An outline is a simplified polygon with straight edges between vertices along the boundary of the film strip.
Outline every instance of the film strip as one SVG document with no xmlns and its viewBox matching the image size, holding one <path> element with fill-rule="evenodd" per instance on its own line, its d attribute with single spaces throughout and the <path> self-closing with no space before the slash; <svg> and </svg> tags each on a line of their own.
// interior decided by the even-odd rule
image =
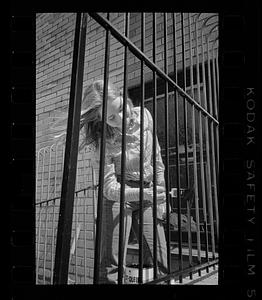
<svg viewBox="0 0 262 300">
<path fill-rule="evenodd" d="M 11 290 L 10 293 L 10 299 L 15 299 L 13 291 L 15 286 L 29 286 L 32 282 L 34 275 L 34 261 L 32 255 L 32 243 L 34 235 L 34 220 L 33 209 L 34 187 L 34 162 L 33 158 L 34 122 L 34 80 L 33 76 L 34 72 L 34 52 L 33 19 L 31 15 L 18 15 L 12 14 L 9 19 L 10 37 L 10 62 L 9 99 L 10 118 L 9 120 L 10 136 L 9 181 L 11 194 L 9 208 L 9 246 L 10 260 L 9 265 L 10 269 L 9 276 Z"/>
<path fill-rule="evenodd" d="M 220 171 L 219 194 L 220 228 L 219 271 L 219 285 L 213 288 L 204 286 L 199 290 L 185 289 L 173 289 L 169 288 L 165 291 L 167 299 L 183 299 L 184 296 L 191 295 L 210 298 L 225 299 L 233 297 L 237 299 L 255 299 L 261 297 L 261 290 L 258 284 L 261 264 L 259 260 L 261 251 L 260 211 L 261 207 L 259 202 L 261 190 L 259 183 L 261 164 L 261 160 L 259 156 L 261 149 L 260 133 L 261 89 L 259 85 L 261 76 L 261 32 L 259 32 L 259 22 L 260 18 L 258 6 L 254 5 L 250 9 L 247 2 L 237 13 L 227 13 L 219 8 L 220 54 L 220 103 L 219 107 L 220 129 Z M 35 136 L 35 30 L 35 15 L 21 15 L 13 13 L 10 17 L 10 49 L 11 75 L 9 89 L 10 121 L 9 119 L 11 152 L 9 161 L 11 190 L 10 205 L 9 243 L 10 255 L 10 299 L 22 299 L 28 289 L 32 291 L 35 296 L 51 295 L 46 293 L 42 294 L 42 288 L 35 286 L 35 270 L 34 243 L 35 233 L 34 196 L 35 154 L 34 150 Z M 152 288 L 154 294 L 156 288 Z"/>
<path fill-rule="evenodd" d="M 248 11 L 242 15 L 233 14 L 229 15 L 224 15 L 221 21 L 221 73 L 224 74 L 221 79 L 220 119 L 221 123 L 220 134 L 222 163 L 221 167 L 220 190 L 222 203 L 220 212 L 222 216 L 220 250 L 220 284 L 232 286 L 239 298 L 249 299 L 258 297 L 257 284 L 259 266 L 257 257 L 258 253 L 258 236 L 256 236 L 258 226 L 258 208 L 255 203 L 256 193 L 258 192 L 257 169 L 258 160 L 256 151 L 260 147 L 258 137 L 257 107 L 258 99 L 258 69 L 256 68 L 258 60 L 257 49 L 259 48 L 257 31 L 256 16 L 254 12 Z"/>
</svg>

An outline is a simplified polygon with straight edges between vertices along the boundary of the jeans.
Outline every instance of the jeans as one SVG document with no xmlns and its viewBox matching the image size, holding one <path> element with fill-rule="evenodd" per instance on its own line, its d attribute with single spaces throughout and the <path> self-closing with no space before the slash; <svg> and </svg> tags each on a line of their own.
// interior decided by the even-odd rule
<svg viewBox="0 0 262 300">
<path fill-rule="evenodd" d="M 108 200 L 109 199 L 104 198 L 103 218 L 102 223 L 102 237 L 100 279 L 100 283 L 107 284 L 117 284 L 118 272 L 118 259 L 119 221 L 120 203 Z M 143 262 L 147 265 L 153 265 L 153 211 L 152 204 L 145 202 L 143 209 Z M 137 237 L 139 236 L 139 202 L 126 202 L 124 208 L 124 225 L 123 258 L 123 267 L 126 263 L 127 246 L 132 225 L 132 227 Z M 157 219 L 157 253 L 158 269 L 160 274 L 167 273 L 167 255 L 165 235 L 162 221 Z"/>
</svg>

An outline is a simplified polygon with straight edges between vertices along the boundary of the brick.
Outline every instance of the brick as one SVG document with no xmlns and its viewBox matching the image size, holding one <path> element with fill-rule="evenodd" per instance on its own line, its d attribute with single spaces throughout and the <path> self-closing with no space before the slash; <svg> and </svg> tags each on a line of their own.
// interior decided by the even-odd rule
<svg viewBox="0 0 262 300">
<path fill-rule="evenodd" d="M 61 55 L 59 59 L 59 62 L 65 62 L 66 64 L 66 61 L 71 61 L 70 56 L 71 55 Z"/>
<path fill-rule="evenodd" d="M 93 77 L 99 76 L 103 74 L 102 70 L 97 70 L 93 71 L 90 75 L 92 74 Z"/>
<path fill-rule="evenodd" d="M 71 48 L 71 43 L 66 43 L 65 45 L 60 48 L 60 50 L 61 52 L 66 51 L 66 50 Z"/>
<path fill-rule="evenodd" d="M 62 73 L 69 70 L 69 65 L 65 65 L 65 66 L 59 69 L 58 72 L 61 73 Z"/>
<path fill-rule="evenodd" d="M 60 62 L 59 60 L 55 62 L 57 63 L 54 64 L 53 70 L 56 70 L 61 68 L 64 67 L 65 63 L 64 61 Z"/>
<path fill-rule="evenodd" d="M 47 111 L 51 111 L 55 109 L 55 104 L 51 104 L 53 105 L 45 106 L 44 111 L 46 112 Z"/>
<path fill-rule="evenodd" d="M 65 53 L 66 54 L 70 53 L 74 50 L 71 48 L 70 48 L 66 50 Z"/>
</svg>

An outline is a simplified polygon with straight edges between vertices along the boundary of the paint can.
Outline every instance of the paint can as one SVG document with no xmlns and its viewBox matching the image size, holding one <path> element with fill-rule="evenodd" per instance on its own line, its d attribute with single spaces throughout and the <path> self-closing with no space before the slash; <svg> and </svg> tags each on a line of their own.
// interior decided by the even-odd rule
<svg viewBox="0 0 262 300">
<path fill-rule="evenodd" d="M 132 265 L 127 265 L 125 269 L 125 281 L 124 279 L 125 284 L 138 284 L 139 270 L 139 265 L 137 264 L 130 264 Z M 144 265 L 143 268 L 143 283 L 145 283 L 154 279 L 153 267 L 148 265 Z"/>
</svg>

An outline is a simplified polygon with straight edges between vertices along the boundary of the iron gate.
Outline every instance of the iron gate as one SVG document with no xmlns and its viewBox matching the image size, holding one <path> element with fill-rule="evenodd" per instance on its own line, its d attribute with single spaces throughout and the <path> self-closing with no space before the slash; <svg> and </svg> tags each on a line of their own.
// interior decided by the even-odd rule
<svg viewBox="0 0 262 300">
<path fill-rule="evenodd" d="M 94 259 L 93 272 L 93 283 L 99 283 L 99 267 L 101 247 L 101 221 L 103 217 L 103 192 L 104 180 L 106 97 L 109 76 L 110 42 L 113 37 L 124 46 L 123 111 L 125 121 L 127 94 L 136 93 L 141 112 L 141 133 L 143 133 L 144 107 L 151 111 L 153 118 L 153 163 L 154 175 L 156 168 L 156 136 L 162 131 L 160 142 L 165 169 L 166 193 L 166 216 L 165 225 L 168 259 L 168 275 L 160 278 L 157 274 L 156 237 L 156 177 L 154 177 L 154 200 L 153 205 L 154 225 L 154 243 L 153 260 L 154 278 L 148 284 L 165 282 L 170 284 L 172 279 L 178 279 L 181 284 L 186 274 L 192 277 L 196 271 L 201 276 L 201 270 L 216 266 L 218 262 L 219 220 L 218 207 L 218 168 L 219 164 L 218 113 L 219 85 L 218 50 L 218 24 L 208 28 L 208 22 L 218 16 L 213 14 L 202 20 L 200 14 L 182 13 L 162 14 L 164 47 L 162 52 L 164 64 L 161 68 L 156 64 L 157 34 L 157 14 L 152 12 L 152 59 L 145 54 L 145 13 L 141 13 L 140 48 L 129 39 L 129 29 L 130 13 L 125 13 L 124 33 L 120 32 L 110 21 L 110 14 L 88 13 L 77 13 L 67 135 L 65 148 L 57 144 L 39 150 L 37 154 L 37 183 L 39 200 L 36 204 L 36 265 L 37 283 L 42 278 L 41 283 L 59 284 L 64 283 L 87 283 L 86 278 L 88 260 Z M 96 181 L 93 169 L 89 175 L 93 178 L 82 188 L 76 187 L 79 128 L 87 18 L 95 20 L 106 32 L 105 41 L 103 123 L 103 129 L 99 173 Z M 139 264 L 139 284 L 143 283 L 143 261 L 142 252 L 143 216 L 142 212 L 143 192 L 143 164 L 140 164 L 140 232 L 136 247 L 131 248 Z M 122 249 L 124 221 L 125 145 L 126 125 L 123 121 L 122 162 L 119 249 Z M 140 81 L 137 90 L 128 89 L 128 56 L 131 52 L 140 62 Z M 86 192 L 93 200 L 93 234 L 89 241 L 86 237 Z M 172 23 L 171 30 L 173 49 L 173 73 L 168 68 L 168 34 L 167 15 L 171 16 Z M 118 285 L 123 283 L 123 252 L 119 251 Z M 86 256 L 87 245 L 91 240 L 95 246 L 93 255 Z M 82 269 L 78 267 L 76 251 L 84 251 L 82 264 Z M 152 73 L 152 81 L 145 80 L 145 67 Z M 84 245 L 79 248 L 78 239 L 84 231 Z M 143 162 L 143 138 L 141 138 L 140 161 Z M 56 190 L 58 180 L 63 181 L 61 190 Z M 84 273 L 84 280 L 78 280 L 78 273 Z M 44 190 L 43 180 L 47 180 L 47 191 Z M 52 152 L 55 168 L 51 170 Z M 72 269 L 72 255 L 76 261 Z M 169 218 L 177 216 L 175 223 Z M 58 164 L 59 148 L 60 146 L 60 160 Z M 51 262 L 46 260 L 51 254 Z M 183 227 L 183 220 L 188 224 Z M 56 177 L 60 171 L 60 179 Z M 84 208 L 78 213 L 80 206 Z M 186 46 L 186 36 L 189 37 Z M 55 169 L 60 164 L 60 170 Z M 42 200 L 45 192 L 46 198 Z"/>
</svg>

